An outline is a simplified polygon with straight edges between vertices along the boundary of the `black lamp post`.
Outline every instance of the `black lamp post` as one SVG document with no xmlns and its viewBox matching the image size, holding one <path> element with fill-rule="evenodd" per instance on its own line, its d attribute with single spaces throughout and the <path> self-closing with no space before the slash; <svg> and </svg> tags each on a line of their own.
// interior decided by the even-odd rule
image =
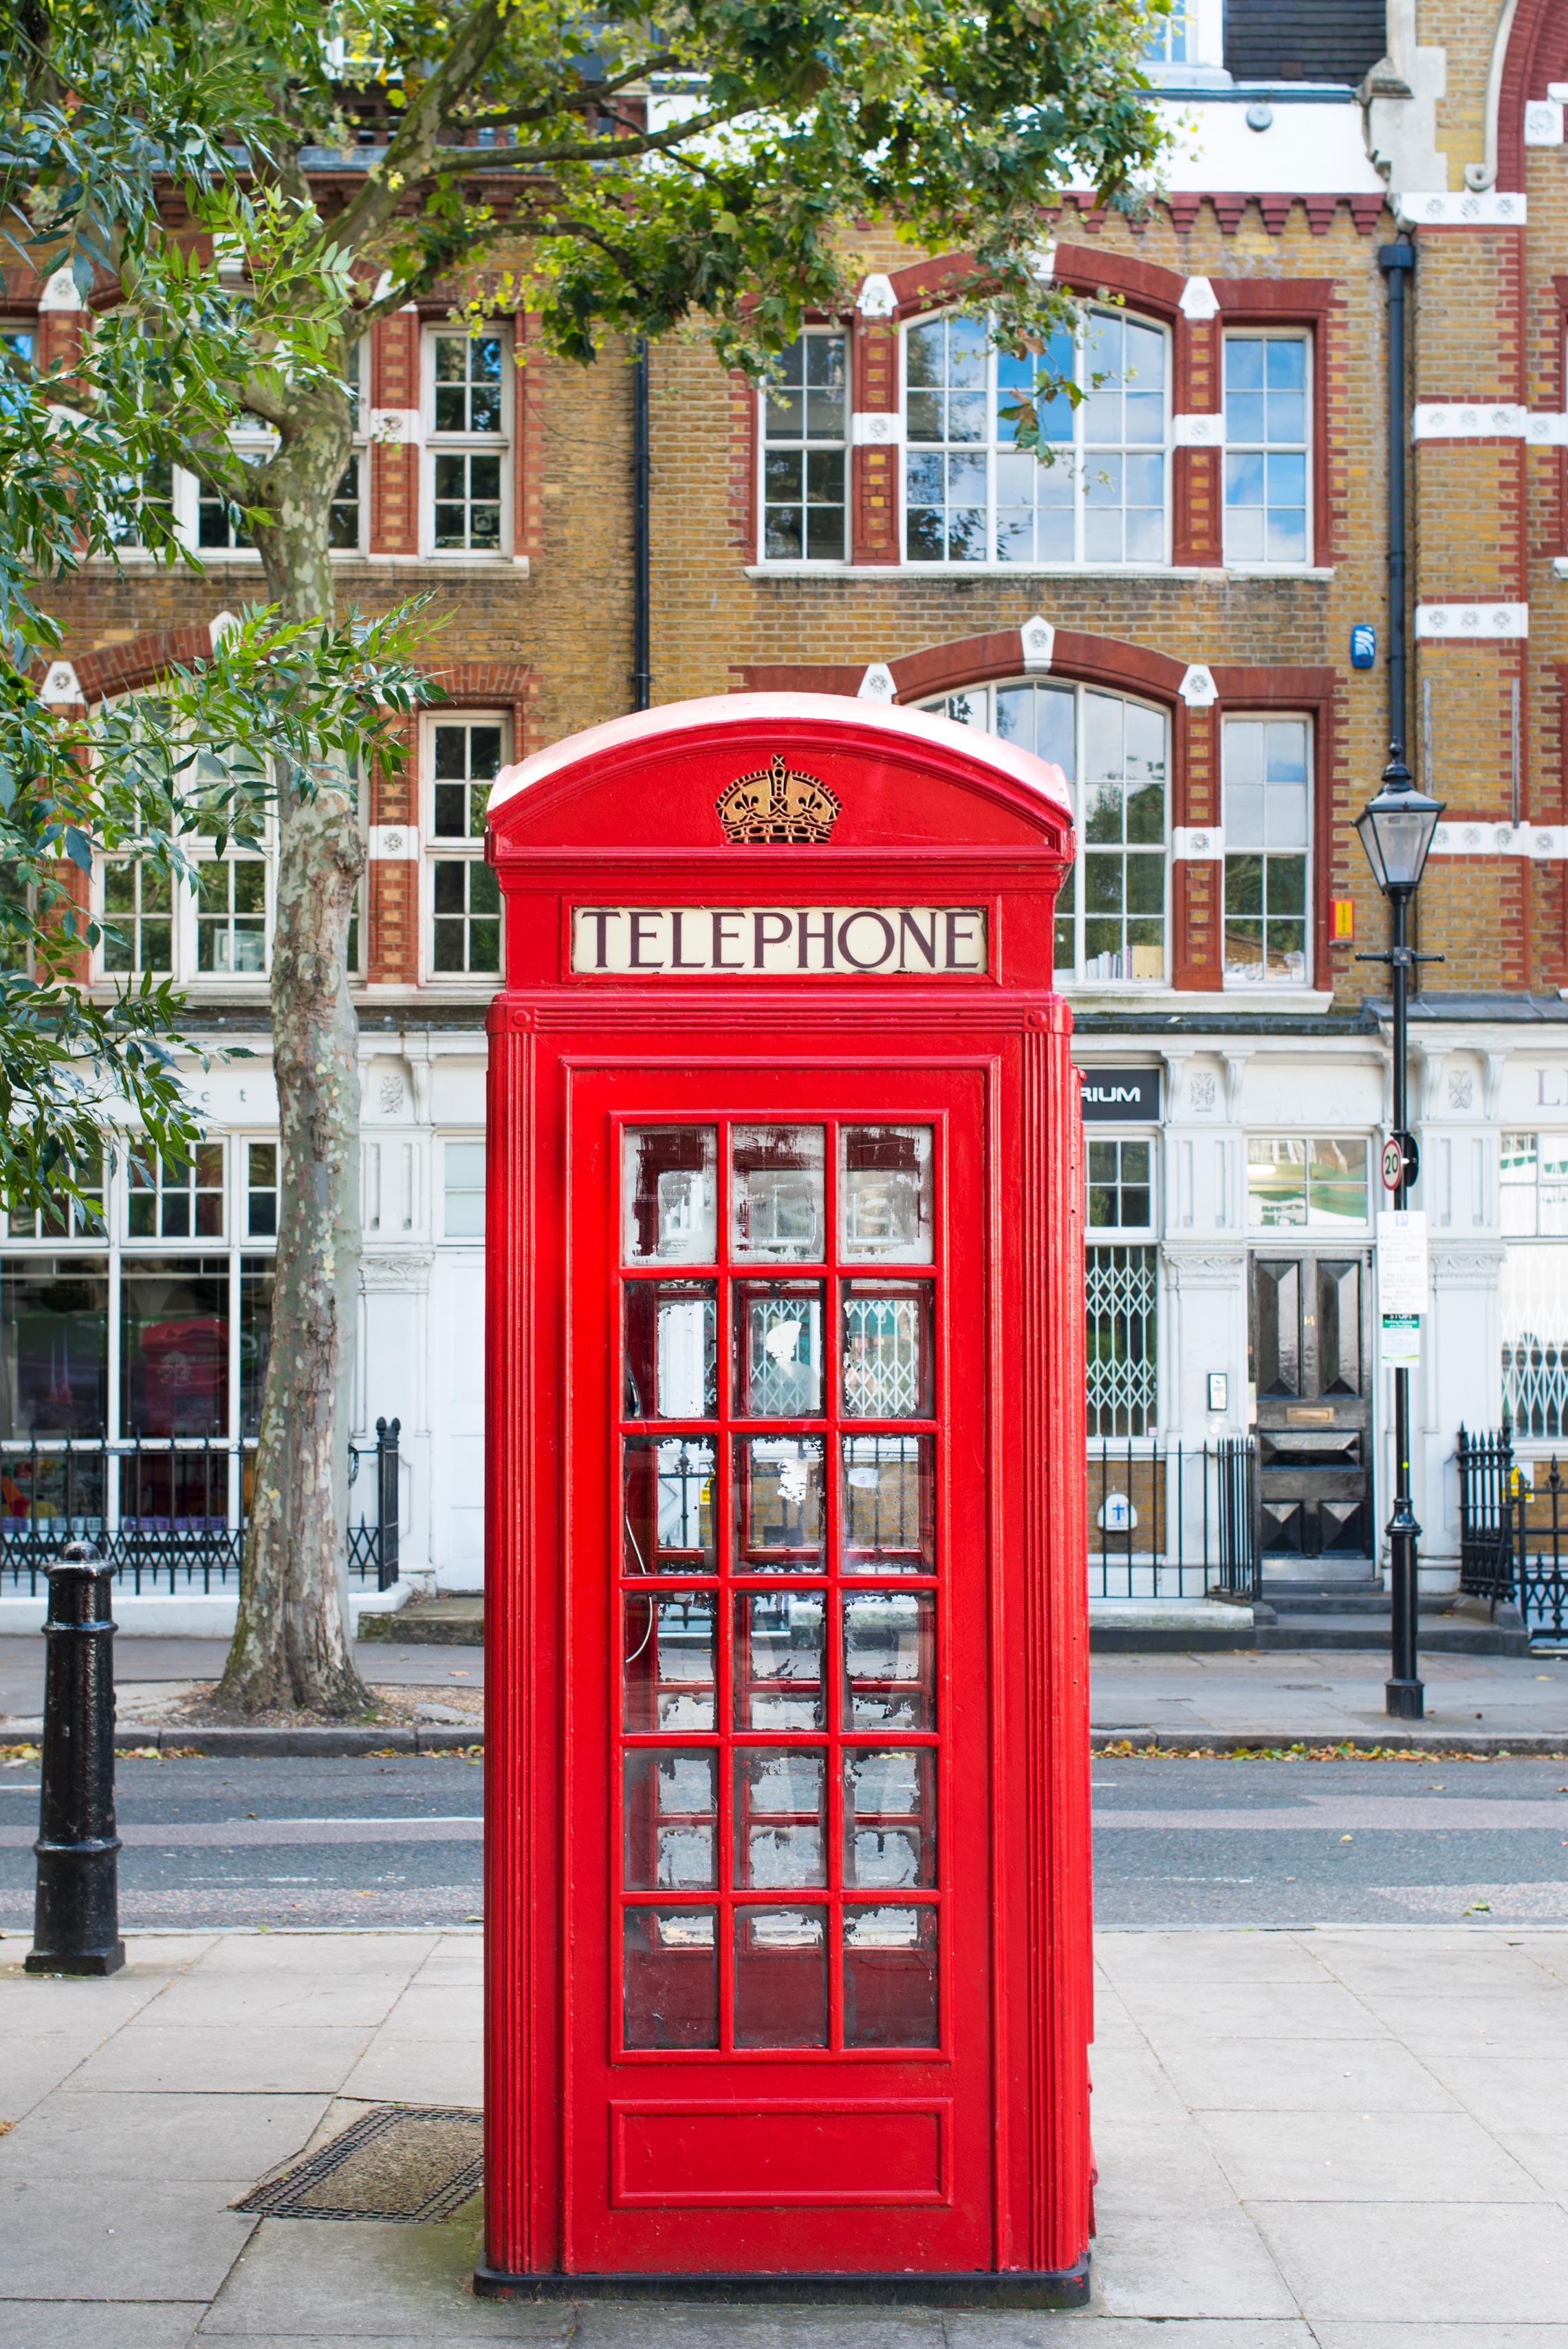
<svg viewBox="0 0 1568 2349">
<path fill-rule="evenodd" d="M 1378 885 L 1391 907 L 1391 944 L 1386 954 L 1357 957 L 1387 964 L 1391 969 L 1393 1016 L 1393 1138 L 1399 1150 L 1399 1178 L 1392 1195 L 1395 1208 L 1404 1209 L 1414 1168 L 1407 1116 L 1408 976 L 1418 960 L 1441 958 L 1415 956 L 1408 942 L 1408 910 L 1419 883 L 1443 804 L 1418 791 L 1404 761 L 1402 743 L 1394 741 L 1379 791 L 1357 820 L 1357 827 Z M 1414 1517 L 1410 1495 L 1408 1371 L 1395 1368 L 1395 1439 L 1397 1490 L 1387 1530 L 1391 1565 L 1391 1674 L 1386 1685 L 1386 1709 L 1390 1717 L 1422 1719 L 1425 1692 L 1418 1674 L 1418 1540 L 1421 1529 Z"/>
</svg>

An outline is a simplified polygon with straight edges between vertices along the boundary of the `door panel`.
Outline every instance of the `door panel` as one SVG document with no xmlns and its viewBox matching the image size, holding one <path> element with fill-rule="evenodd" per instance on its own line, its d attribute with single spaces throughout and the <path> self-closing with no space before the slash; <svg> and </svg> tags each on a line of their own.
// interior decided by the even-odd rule
<svg viewBox="0 0 1568 2349">
<path fill-rule="evenodd" d="M 1358 1560 L 1373 1555 L 1371 1422 L 1368 1363 L 1369 1260 L 1364 1253 L 1321 1255 L 1303 1252 L 1295 1256 L 1254 1256 L 1252 1268 L 1252 1351 L 1256 1399 L 1263 1550 L 1276 1558 Z"/>
<path fill-rule="evenodd" d="M 585 1081 L 574 1103 L 573 1342 L 567 1683 L 572 1693 L 567 2266 L 577 2271 L 968 2268 L 990 2261 L 992 2102 L 989 2052 L 990 1895 L 982 1131 L 974 1081 L 947 1076 L 869 1117 L 835 1077 L 803 1092 L 748 1073 L 695 1114 L 687 1079 L 661 1104 L 645 1077 Z"/>
</svg>

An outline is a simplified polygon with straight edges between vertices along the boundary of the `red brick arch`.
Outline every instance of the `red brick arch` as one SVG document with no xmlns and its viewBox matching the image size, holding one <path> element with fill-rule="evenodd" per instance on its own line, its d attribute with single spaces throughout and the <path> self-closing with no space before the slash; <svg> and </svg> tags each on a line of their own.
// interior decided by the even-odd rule
<svg viewBox="0 0 1568 2349">
<path fill-rule="evenodd" d="M 1497 127 L 1497 186 L 1503 191 L 1523 191 L 1526 185 L 1523 117 L 1527 101 L 1545 98 L 1549 83 L 1568 79 L 1568 16 L 1560 0 L 1517 0 L 1499 88 L 1499 116 Z"/>
</svg>

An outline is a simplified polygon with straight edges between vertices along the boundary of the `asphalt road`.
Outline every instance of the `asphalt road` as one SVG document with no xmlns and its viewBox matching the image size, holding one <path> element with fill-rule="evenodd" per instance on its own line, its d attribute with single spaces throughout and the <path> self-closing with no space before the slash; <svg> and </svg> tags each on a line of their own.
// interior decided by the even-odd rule
<svg viewBox="0 0 1568 2349">
<path fill-rule="evenodd" d="M 1470 1915 L 1500 1923 L 1568 1920 L 1568 1764 L 1512 1760 L 1488 1764 L 1115 1760 L 1096 1758 L 1097 1918 L 1106 1925 L 1446 1922 Z M 461 1757 L 407 1757 L 337 1761 L 121 1761 L 119 1775 L 122 1920 L 139 1927 L 436 1925 L 475 1920 L 480 1906 L 480 1771 Z M 30 1925 L 38 1765 L 0 1764 L 0 1930 L 25 1934 Z"/>
</svg>

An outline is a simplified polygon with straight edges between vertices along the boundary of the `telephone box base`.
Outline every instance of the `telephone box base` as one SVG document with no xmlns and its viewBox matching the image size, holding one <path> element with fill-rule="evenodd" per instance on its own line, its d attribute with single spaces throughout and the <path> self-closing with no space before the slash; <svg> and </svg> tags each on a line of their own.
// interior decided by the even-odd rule
<svg viewBox="0 0 1568 2349">
<path fill-rule="evenodd" d="M 579 2300 L 638 2300 L 789 2303 L 900 2304 L 963 2309 L 1017 2308 L 1078 2309 L 1089 2302 L 1090 2259 L 1088 2254 L 1068 2271 L 948 2273 L 704 2273 L 695 2274 L 511 2273 L 480 2265 L 474 2274 L 475 2296 L 487 2299 Z"/>
</svg>

